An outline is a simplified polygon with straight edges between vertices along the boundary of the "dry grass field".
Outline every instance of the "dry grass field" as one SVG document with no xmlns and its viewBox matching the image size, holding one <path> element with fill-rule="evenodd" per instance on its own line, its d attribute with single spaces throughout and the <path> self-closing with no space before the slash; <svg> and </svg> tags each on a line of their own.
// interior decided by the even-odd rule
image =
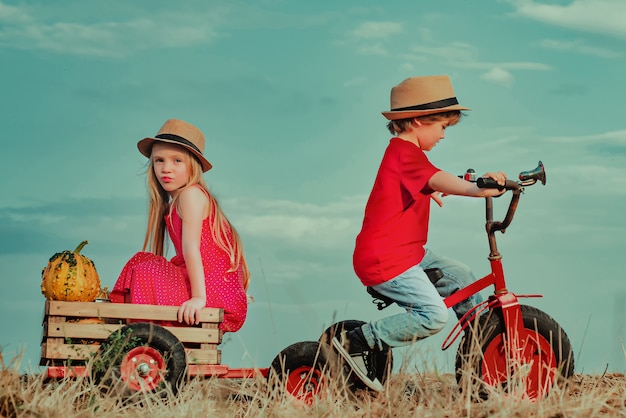
<svg viewBox="0 0 626 418">
<path fill-rule="evenodd" d="M 392 375 L 387 382 L 385 391 L 379 394 L 361 393 L 350 395 L 338 384 L 331 382 L 322 396 L 309 407 L 260 378 L 240 380 L 228 379 L 195 379 L 185 383 L 176 396 L 170 395 L 163 398 L 139 393 L 127 398 L 102 393 L 99 387 L 86 378 L 68 379 L 45 383 L 40 375 L 19 376 L 19 359 L 4 360 L 0 351 L 0 416 L 7 417 L 162 417 L 429 417 L 626 417 L 626 375 L 614 373 L 599 375 L 574 375 L 569 384 L 554 388 L 547 398 L 535 402 L 503 393 L 493 393 L 488 400 L 477 401 L 472 395 L 459 392 L 453 375 L 430 373 L 405 374 L 399 373 Z"/>
</svg>

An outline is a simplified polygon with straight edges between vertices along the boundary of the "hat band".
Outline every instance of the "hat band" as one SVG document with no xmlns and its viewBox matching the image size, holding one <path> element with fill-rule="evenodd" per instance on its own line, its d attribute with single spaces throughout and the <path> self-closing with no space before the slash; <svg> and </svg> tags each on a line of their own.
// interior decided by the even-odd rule
<svg viewBox="0 0 626 418">
<path fill-rule="evenodd" d="M 456 97 L 452 97 L 419 105 L 405 107 L 399 108 L 391 109 L 391 111 L 396 111 L 425 110 L 429 110 L 443 108 L 459 104 Z"/>
<path fill-rule="evenodd" d="M 202 153 L 196 145 L 184 138 L 180 136 L 173 134 L 159 134 L 154 137 L 157 139 L 165 139 L 173 141 L 178 142 L 191 148 L 196 151 L 200 154 L 202 155 Z"/>
</svg>

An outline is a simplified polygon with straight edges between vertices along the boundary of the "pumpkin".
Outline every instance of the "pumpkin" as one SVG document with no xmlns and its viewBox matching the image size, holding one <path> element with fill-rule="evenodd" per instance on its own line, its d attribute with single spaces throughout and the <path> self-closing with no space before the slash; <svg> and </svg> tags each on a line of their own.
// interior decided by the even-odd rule
<svg viewBox="0 0 626 418">
<path fill-rule="evenodd" d="M 42 293 L 48 300 L 71 301 L 94 301 L 100 291 L 100 280 L 94 264 L 90 259 L 79 253 L 88 242 L 83 240 L 73 252 L 69 250 L 54 254 L 49 260 L 48 264 L 42 271 L 42 282 L 41 287 Z"/>
</svg>

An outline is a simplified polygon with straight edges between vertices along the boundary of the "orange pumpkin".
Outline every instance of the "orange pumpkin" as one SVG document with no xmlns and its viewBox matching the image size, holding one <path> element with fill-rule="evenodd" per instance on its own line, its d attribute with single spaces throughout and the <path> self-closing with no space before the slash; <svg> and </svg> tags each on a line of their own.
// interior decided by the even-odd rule
<svg viewBox="0 0 626 418">
<path fill-rule="evenodd" d="M 94 301 L 100 291 L 100 280 L 94 264 L 90 259 L 79 253 L 88 242 L 83 240 L 73 252 L 69 251 L 64 251 L 56 254 L 51 257 L 47 265 L 42 271 L 42 282 L 41 287 L 42 293 L 48 300 L 71 301 Z"/>
</svg>

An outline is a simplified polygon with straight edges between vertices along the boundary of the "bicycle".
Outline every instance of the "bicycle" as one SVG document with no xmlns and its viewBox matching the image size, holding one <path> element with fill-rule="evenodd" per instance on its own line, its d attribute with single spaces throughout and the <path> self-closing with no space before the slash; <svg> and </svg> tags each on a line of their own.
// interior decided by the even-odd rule
<svg viewBox="0 0 626 418">
<path fill-rule="evenodd" d="M 470 390 L 485 399 L 496 387 L 508 393 L 517 393 L 534 400 L 544 398 L 560 378 L 567 379 L 574 374 L 574 356 L 568 336 L 558 323 L 546 313 L 534 307 L 518 303 L 520 298 L 531 298 L 543 296 L 535 294 L 516 294 L 508 290 L 502 263 L 502 256 L 498 250 L 495 233 L 499 231 L 503 233 L 512 222 L 521 195 L 525 188 L 540 182 L 545 186 L 546 176 L 543 164 L 540 160 L 536 169 L 519 173 L 519 181 L 507 180 L 504 186 L 500 186 L 491 178 L 475 178 L 475 172 L 470 169 L 462 176 L 465 180 L 475 182 L 481 188 L 503 188 L 513 193 L 503 221 L 493 221 L 493 198 L 486 197 L 486 228 L 490 251 L 488 259 L 491 267 L 490 273 L 445 298 L 444 302 L 448 309 L 492 285 L 493 293 L 487 300 L 476 306 L 460 319 L 442 344 L 442 350 L 446 350 L 464 333 L 457 351 L 455 366 L 457 382 L 461 391 Z M 391 349 L 376 352 L 376 376 L 384 384 L 390 374 L 393 361 Z M 347 320 L 335 323 L 326 329 L 319 341 L 328 341 L 343 330 L 349 330 L 360 326 L 365 322 L 356 320 Z M 395 302 L 368 287 L 367 291 L 380 311 Z M 349 387 L 353 390 L 367 388 L 353 373 L 349 374 Z M 433 284 L 443 275 L 439 269 L 430 269 L 425 271 Z"/>
</svg>

